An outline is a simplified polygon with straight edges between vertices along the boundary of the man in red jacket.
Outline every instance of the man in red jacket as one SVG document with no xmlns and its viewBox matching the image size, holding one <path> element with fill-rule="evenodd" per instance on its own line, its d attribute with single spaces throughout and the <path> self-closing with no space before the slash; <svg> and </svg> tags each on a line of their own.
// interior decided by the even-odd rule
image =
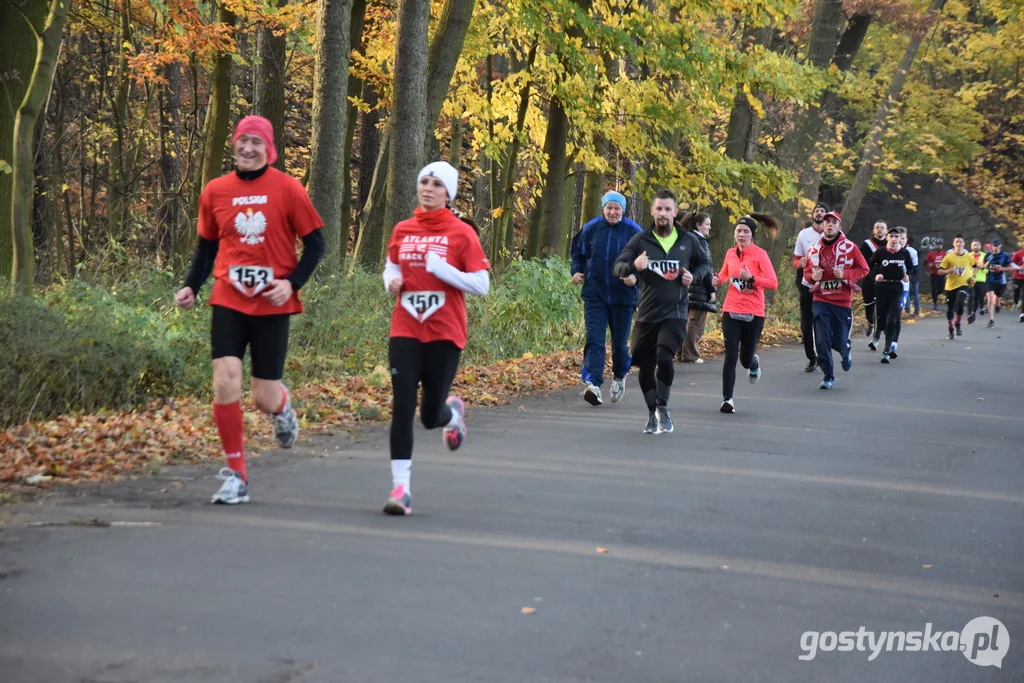
<svg viewBox="0 0 1024 683">
<path fill-rule="evenodd" d="M 859 248 L 841 232 L 841 216 L 833 211 L 825 215 L 823 222 L 824 228 L 821 240 L 808 251 L 808 259 L 805 269 L 805 277 L 812 285 L 813 298 L 812 309 L 814 321 L 814 333 L 818 364 L 825 376 L 819 388 L 825 390 L 832 389 L 835 380 L 832 349 L 841 352 L 843 371 L 849 371 L 852 366 L 850 334 L 852 325 L 852 294 L 855 283 L 869 272 L 868 266 Z"/>
</svg>

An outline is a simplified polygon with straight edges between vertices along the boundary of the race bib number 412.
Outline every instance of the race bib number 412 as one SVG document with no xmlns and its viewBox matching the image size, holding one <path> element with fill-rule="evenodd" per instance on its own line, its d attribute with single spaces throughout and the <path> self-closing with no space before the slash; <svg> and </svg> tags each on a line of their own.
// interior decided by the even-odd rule
<svg viewBox="0 0 1024 683">
<path fill-rule="evenodd" d="M 253 297 L 269 286 L 274 277 L 272 268 L 257 266 L 236 266 L 229 267 L 229 277 L 233 286 L 246 296 Z"/>
<path fill-rule="evenodd" d="M 820 286 L 821 290 L 826 292 L 833 291 L 839 291 L 843 285 L 843 281 L 839 280 L 830 280 L 826 281 L 822 281 Z"/>
<path fill-rule="evenodd" d="M 400 300 L 402 307 L 419 322 L 423 323 L 437 311 L 444 306 L 446 299 L 444 291 L 421 291 L 415 292 L 402 292 Z"/>
</svg>

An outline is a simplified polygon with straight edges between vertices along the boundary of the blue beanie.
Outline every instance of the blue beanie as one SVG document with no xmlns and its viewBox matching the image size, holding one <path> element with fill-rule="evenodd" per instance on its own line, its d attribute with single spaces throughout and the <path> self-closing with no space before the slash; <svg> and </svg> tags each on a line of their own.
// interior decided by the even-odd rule
<svg viewBox="0 0 1024 683">
<path fill-rule="evenodd" d="M 624 211 L 626 207 L 626 200 L 623 195 L 615 191 L 608 191 L 602 198 L 601 202 L 602 206 L 602 210 L 609 202 L 618 202 Z"/>
</svg>

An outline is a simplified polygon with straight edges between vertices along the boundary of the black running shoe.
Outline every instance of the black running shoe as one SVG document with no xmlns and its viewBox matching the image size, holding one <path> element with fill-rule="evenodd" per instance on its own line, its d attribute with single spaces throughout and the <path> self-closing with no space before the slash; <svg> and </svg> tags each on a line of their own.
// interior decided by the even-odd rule
<svg viewBox="0 0 1024 683">
<path fill-rule="evenodd" d="M 887 350 L 886 352 L 883 352 L 880 363 L 884 364 L 889 364 L 890 362 L 890 354 Z"/>
<path fill-rule="evenodd" d="M 953 340 L 954 338 L 954 332 L 952 328 L 951 327 L 948 331 L 948 338 L 949 340 Z"/>
<path fill-rule="evenodd" d="M 865 333 L 867 337 L 871 337 L 873 333 L 874 327 L 871 323 L 867 327 L 866 333 Z"/>
<path fill-rule="evenodd" d="M 815 360 L 810 360 L 804 370 L 807 373 L 815 372 L 817 368 L 817 364 Z M 1024 315 L 1022 315 L 1022 322 L 1024 322 Z"/>
<path fill-rule="evenodd" d="M 968 315 L 968 317 L 967 321 L 969 325 L 974 323 L 976 320 L 976 314 L 972 313 Z"/>
<path fill-rule="evenodd" d="M 657 409 L 657 416 L 660 433 L 671 433 L 675 429 L 667 406 L 659 406 Z"/>
<path fill-rule="evenodd" d="M 987 325 L 986 327 L 989 328 L 991 328 L 995 326 L 995 324 L 993 320 L 990 320 Z"/>
<path fill-rule="evenodd" d="M 889 354 L 890 359 L 894 359 L 898 358 L 898 355 L 896 349 L 890 349 Z"/>
<path fill-rule="evenodd" d="M 962 336 L 963 332 L 960 324 L 955 325 L 955 332 L 957 336 Z"/>
<path fill-rule="evenodd" d="M 869 341 L 868 348 L 872 351 L 876 351 L 877 349 L 877 344 L 873 339 L 870 343 Z"/>
<path fill-rule="evenodd" d="M 643 433 L 646 434 L 658 434 L 660 433 L 657 416 L 655 412 L 649 412 L 649 418 L 644 428 Z"/>
</svg>

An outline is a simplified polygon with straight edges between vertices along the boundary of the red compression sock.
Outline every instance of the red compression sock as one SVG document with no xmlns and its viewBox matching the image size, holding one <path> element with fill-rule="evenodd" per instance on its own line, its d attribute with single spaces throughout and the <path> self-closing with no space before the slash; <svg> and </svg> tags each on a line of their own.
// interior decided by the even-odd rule
<svg viewBox="0 0 1024 683">
<path fill-rule="evenodd" d="M 240 401 L 229 404 L 213 403 L 214 418 L 229 468 L 240 475 L 244 481 L 248 480 L 245 466 L 244 451 L 244 431 L 243 416 Z"/>
</svg>

